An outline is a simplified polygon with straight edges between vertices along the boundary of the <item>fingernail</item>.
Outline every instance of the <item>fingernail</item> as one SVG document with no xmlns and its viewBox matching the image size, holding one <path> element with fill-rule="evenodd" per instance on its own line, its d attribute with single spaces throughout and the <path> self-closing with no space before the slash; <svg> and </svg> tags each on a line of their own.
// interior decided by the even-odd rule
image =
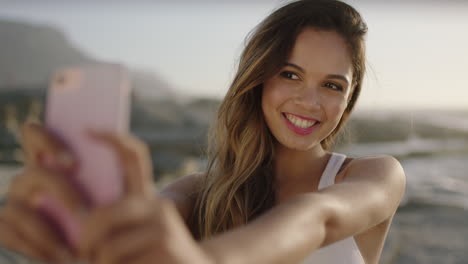
<svg viewBox="0 0 468 264">
<path fill-rule="evenodd" d="M 56 198 L 44 193 L 33 196 L 32 202 L 35 207 L 41 211 L 51 219 L 58 227 L 63 233 L 64 237 L 68 244 L 73 250 L 76 249 L 79 241 L 81 230 L 80 224 L 78 220 L 73 216 L 72 212 L 68 209 L 58 200 Z"/>
</svg>

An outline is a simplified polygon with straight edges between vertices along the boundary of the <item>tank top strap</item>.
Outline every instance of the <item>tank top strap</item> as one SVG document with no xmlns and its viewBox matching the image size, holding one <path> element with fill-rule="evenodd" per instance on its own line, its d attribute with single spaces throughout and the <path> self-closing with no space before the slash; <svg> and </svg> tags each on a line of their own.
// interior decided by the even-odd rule
<svg viewBox="0 0 468 264">
<path fill-rule="evenodd" d="M 318 188 L 319 190 L 327 187 L 334 184 L 336 176 L 346 158 L 346 155 L 338 153 L 332 153 L 331 157 L 330 157 L 326 167 L 320 179 L 319 185 Z"/>
<path fill-rule="evenodd" d="M 363 264 L 365 263 L 364 259 L 354 238 L 351 236 L 338 241 L 324 247 L 320 248 L 309 255 L 302 263 L 303 264 L 321 263 L 334 264 L 340 264 L 344 263 L 349 264 Z M 334 184 L 336 176 L 341 168 L 341 167 L 346 159 L 346 155 L 333 152 L 320 179 L 318 190 L 325 188 Z"/>
</svg>

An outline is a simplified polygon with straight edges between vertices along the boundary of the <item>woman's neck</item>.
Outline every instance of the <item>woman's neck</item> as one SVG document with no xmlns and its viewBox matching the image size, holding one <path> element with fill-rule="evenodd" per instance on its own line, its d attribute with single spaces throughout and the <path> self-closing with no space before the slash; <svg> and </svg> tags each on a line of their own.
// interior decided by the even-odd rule
<svg viewBox="0 0 468 264">
<path fill-rule="evenodd" d="M 322 173 L 327 163 L 330 156 L 330 153 L 324 150 L 320 145 L 308 151 L 302 151 L 286 148 L 280 145 L 275 148 L 275 159 L 274 172 L 277 184 L 281 185 L 284 183 L 311 181 L 318 180 Z"/>
</svg>

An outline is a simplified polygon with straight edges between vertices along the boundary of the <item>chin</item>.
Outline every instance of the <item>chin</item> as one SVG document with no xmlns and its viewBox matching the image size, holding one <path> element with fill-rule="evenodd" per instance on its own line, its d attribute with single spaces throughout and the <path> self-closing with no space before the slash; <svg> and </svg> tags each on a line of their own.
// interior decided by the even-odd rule
<svg viewBox="0 0 468 264">
<path fill-rule="evenodd" d="M 279 143 L 282 147 L 292 150 L 299 151 L 309 151 L 319 146 L 321 146 L 320 143 L 321 142 L 300 142 L 297 140 L 287 139 L 286 139 L 279 141 Z"/>
</svg>

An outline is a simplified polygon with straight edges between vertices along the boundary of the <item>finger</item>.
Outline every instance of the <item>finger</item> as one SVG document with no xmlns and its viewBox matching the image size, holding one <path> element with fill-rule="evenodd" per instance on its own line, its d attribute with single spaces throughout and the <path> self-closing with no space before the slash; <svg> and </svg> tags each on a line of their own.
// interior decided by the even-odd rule
<svg viewBox="0 0 468 264">
<path fill-rule="evenodd" d="M 82 211 L 85 205 L 78 193 L 62 177 L 38 168 L 34 169 L 28 168 L 24 173 L 17 176 L 12 184 L 8 194 L 9 203 L 19 206 L 23 206 L 40 214 L 49 225 L 56 233 L 61 235 L 62 243 L 66 242 L 71 248 L 76 249 L 77 240 L 78 240 L 79 225 L 76 219 L 80 216 L 72 212 L 78 212 Z"/>
<path fill-rule="evenodd" d="M 127 190 L 127 194 L 131 195 L 136 194 L 140 195 L 143 194 L 149 197 L 153 194 L 152 165 L 150 152 L 146 144 L 141 141 L 136 137 L 129 135 L 114 134 L 105 132 L 90 131 L 89 133 L 91 137 L 104 143 L 107 144 L 115 150 L 122 165 L 124 172 Z"/>
<path fill-rule="evenodd" d="M 76 253 L 78 248 L 79 235 L 81 230 L 81 226 L 79 220 L 79 215 L 75 214 L 71 211 L 66 208 L 60 201 L 51 196 L 47 194 L 43 193 L 38 196 L 36 200 L 37 208 L 38 212 L 41 213 L 54 229 L 56 229 L 61 236 L 62 240 L 66 242 L 69 247 Z"/>
<path fill-rule="evenodd" d="M 39 168 L 34 168 L 28 167 L 23 172 L 16 176 L 12 182 L 8 192 L 8 199 L 30 206 L 32 206 L 34 194 L 41 192 L 46 192 L 62 201 L 68 208 L 75 209 L 80 209 L 85 206 L 85 202 L 77 190 L 67 180 L 63 175 L 43 169 Z"/>
<path fill-rule="evenodd" d="M 7 226 L 16 231 L 17 235 L 16 238 L 21 238 L 28 248 L 34 249 L 38 252 L 50 259 L 62 261 L 67 260 L 71 258 L 70 253 L 63 245 L 62 241 L 59 238 L 44 221 L 40 216 L 32 211 L 22 207 L 9 205 L 3 209 L 0 217 L 4 227 Z"/>
<path fill-rule="evenodd" d="M 55 170 L 65 170 L 67 171 L 76 169 L 77 165 L 77 162 L 69 151 L 65 144 L 58 136 L 53 134 L 53 132 L 40 125 L 32 123 L 26 123 L 21 126 L 21 144 L 26 156 L 26 164 L 30 166 L 46 166 L 50 169 Z"/>
<path fill-rule="evenodd" d="M 148 207 L 152 206 L 152 203 L 144 202 L 140 199 L 132 198 L 128 198 L 119 203 L 97 209 L 90 212 L 84 224 L 83 232 L 79 246 L 80 256 L 88 257 L 92 255 L 93 248 L 99 247 L 103 242 L 104 239 L 124 229 L 154 221 L 153 210 Z"/>
<path fill-rule="evenodd" d="M 157 251 L 156 242 L 157 244 L 157 230 L 148 227 L 146 228 L 135 228 L 117 236 L 111 237 L 99 245 L 95 250 L 96 253 L 91 261 L 93 263 L 99 264 L 116 263 L 130 263 L 128 260 L 133 258 L 144 252 L 150 251 Z"/>
</svg>

